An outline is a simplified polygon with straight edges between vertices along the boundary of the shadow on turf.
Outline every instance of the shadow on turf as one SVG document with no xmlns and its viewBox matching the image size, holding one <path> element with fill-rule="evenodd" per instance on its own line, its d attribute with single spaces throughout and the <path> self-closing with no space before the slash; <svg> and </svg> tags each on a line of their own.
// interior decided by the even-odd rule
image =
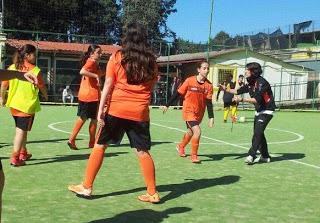
<svg viewBox="0 0 320 223">
<path fill-rule="evenodd" d="M 219 161 L 223 159 L 223 158 L 230 157 L 236 157 L 233 159 L 241 159 L 247 156 L 247 153 L 229 153 L 225 154 L 207 154 L 197 155 L 200 157 L 206 157 L 210 159 L 201 159 L 202 162 L 213 161 Z"/>
<path fill-rule="evenodd" d="M 129 147 L 130 149 L 130 143 L 121 143 L 120 145 L 116 145 L 112 144 L 108 146 L 110 147 Z M 155 142 L 151 142 L 151 146 L 154 146 L 162 144 L 168 144 L 173 142 L 167 141 L 163 141 L 161 142 L 157 141 Z"/>
<path fill-rule="evenodd" d="M 54 142 L 67 141 L 70 139 L 68 138 L 64 138 L 62 139 L 56 139 L 42 140 L 32 141 L 28 141 L 27 144 L 31 144 L 42 143 L 47 143 Z M 78 138 L 77 137 L 77 142 L 78 140 L 82 140 L 84 139 Z"/>
<path fill-rule="evenodd" d="M 305 154 L 301 153 L 272 153 L 273 155 L 277 154 L 279 156 L 274 157 L 274 155 L 271 159 L 271 162 L 275 162 L 287 160 L 294 160 L 301 159 L 305 158 Z"/>
<path fill-rule="evenodd" d="M 72 154 L 74 155 L 59 156 L 47 158 L 39 159 L 30 159 L 33 161 L 42 161 L 40 162 L 27 164 L 27 166 L 45 164 L 59 162 L 75 161 L 80 160 L 88 160 L 90 154 Z M 127 154 L 129 152 L 108 152 L 110 153 L 105 153 L 104 157 L 115 157 L 123 154 Z"/>
<path fill-rule="evenodd" d="M 62 139 L 55 139 L 43 140 L 39 140 L 29 141 L 28 140 L 27 145 L 30 144 L 45 143 L 50 143 L 64 141 L 68 141 L 68 138 L 64 138 Z M 0 148 L 8 146 L 12 146 L 14 144 L 10 143 L 0 143 Z M 84 140 L 80 138 L 78 140 L 77 138 L 77 142 L 79 140 Z"/>
<path fill-rule="evenodd" d="M 187 207 L 173 207 L 175 208 L 170 208 L 163 211 L 157 211 L 149 209 L 144 209 L 132 211 L 125 212 L 115 215 L 114 217 L 102 219 L 91 221 L 88 223 L 125 223 L 123 222 L 138 223 L 144 222 L 153 223 L 159 223 L 168 218 L 173 214 L 178 214 L 188 212 L 192 210 L 191 208 Z"/>
<path fill-rule="evenodd" d="M 240 180 L 240 176 L 232 175 L 227 175 L 229 176 L 218 177 L 220 178 L 202 179 L 185 179 L 186 182 L 178 184 L 174 184 L 162 185 L 157 186 L 157 189 L 161 196 L 161 192 L 169 192 L 168 194 L 163 197 L 161 197 L 161 203 L 177 198 L 185 194 L 188 194 L 194 192 L 198 190 L 207 188 L 219 185 L 226 185 L 234 183 Z M 146 187 L 139 187 L 141 188 L 137 188 L 128 190 L 114 192 L 106 194 L 98 195 L 93 195 L 87 199 L 93 200 L 102 198 L 104 197 L 121 195 L 139 192 L 140 191 L 145 191 Z"/>
<path fill-rule="evenodd" d="M 0 143 L 0 148 L 8 146 L 13 144 L 4 143 Z"/>
<path fill-rule="evenodd" d="M 200 155 L 198 156 L 210 158 L 209 159 L 205 159 L 200 160 L 203 162 L 210 161 L 217 161 L 221 160 L 226 157 L 236 157 L 233 159 L 240 159 L 244 158 L 249 154 L 245 153 L 229 153 L 227 154 L 206 154 Z M 303 159 L 305 156 L 305 154 L 301 153 L 271 153 L 274 155 L 278 155 L 276 156 L 272 156 L 271 161 L 272 162 L 277 162 L 287 160 L 294 160 Z"/>
</svg>

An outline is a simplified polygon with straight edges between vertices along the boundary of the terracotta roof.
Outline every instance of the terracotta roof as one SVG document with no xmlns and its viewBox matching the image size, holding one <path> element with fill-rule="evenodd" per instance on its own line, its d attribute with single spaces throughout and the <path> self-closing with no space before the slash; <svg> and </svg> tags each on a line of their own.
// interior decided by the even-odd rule
<svg viewBox="0 0 320 223">
<path fill-rule="evenodd" d="M 201 52 L 199 53 L 192 53 L 184 54 L 170 55 L 169 58 L 166 56 L 162 56 L 157 59 L 157 62 L 160 64 L 165 64 L 168 62 L 168 58 L 170 64 L 181 63 L 190 63 L 200 61 L 207 58 L 207 52 Z M 217 57 L 222 55 L 231 53 L 235 52 L 244 51 L 244 49 L 240 49 L 238 48 L 239 49 L 234 49 L 218 51 L 213 51 L 209 52 L 209 58 L 212 58 Z"/>
<path fill-rule="evenodd" d="M 81 54 L 86 51 L 89 45 L 90 44 L 72 43 L 57 42 L 43 41 L 19 40 L 15 39 L 6 39 L 6 44 L 14 48 L 18 48 L 26 44 L 31 44 L 39 48 L 40 51 L 45 52 L 57 52 L 66 53 Z M 101 46 L 102 52 L 103 54 L 108 55 L 109 55 L 115 52 L 119 49 L 120 49 L 120 46 L 116 45 L 102 45 L 98 45 Z"/>
</svg>

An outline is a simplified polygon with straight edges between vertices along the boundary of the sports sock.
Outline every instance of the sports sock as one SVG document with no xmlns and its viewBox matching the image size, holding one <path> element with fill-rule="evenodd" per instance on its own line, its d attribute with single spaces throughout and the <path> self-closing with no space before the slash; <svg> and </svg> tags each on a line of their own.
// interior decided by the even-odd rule
<svg viewBox="0 0 320 223">
<path fill-rule="evenodd" d="M 189 143 L 191 138 L 193 137 L 187 133 L 185 133 L 183 137 L 181 142 L 178 144 L 180 146 L 178 147 L 185 148 L 185 146 Z"/>
<path fill-rule="evenodd" d="M 155 169 L 153 160 L 151 156 L 148 152 L 146 152 L 142 155 L 138 155 L 139 160 L 142 173 L 144 177 L 145 183 L 147 187 L 147 190 L 148 194 L 152 195 L 156 193 L 155 173 Z"/>
<path fill-rule="evenodd" d="M 86 169 L 85 174 L 85 178 L 83 182 L 83 186 L 86 188 L 91 188 L 95 179 L 96 176 L 103 162 L 105 149 L 103 148 L 93 148 L 93 149 L 89 158 Z"/>
<path fill-rule="evenodd" d="M 200 140 L 200 137 L 192 137 L 191 142 L 191 155 L 197 155 L 198 153 L 199 144 Z"/>
<path fill-rule="evenodd" d="M 70 136 L 69 139 L 70 142 L 74 142 L 79 132 L 84 124 L 86 120 L 84 120 L 80 118 L 78 118 L 75 123 L 74 126 L 74 127 Z"/>
<path fill-rule="evenodd" d="M 227 120 L 229 112 L 229 107 L 225 107 L 224 109 L 223 118 L 225 120 Z"/>
<path fill-rule="evenodd" d="M 231 114 L 232 118 L 236 118 L 237 114 L 237 106 L 231 106 Z"/>
</svg>

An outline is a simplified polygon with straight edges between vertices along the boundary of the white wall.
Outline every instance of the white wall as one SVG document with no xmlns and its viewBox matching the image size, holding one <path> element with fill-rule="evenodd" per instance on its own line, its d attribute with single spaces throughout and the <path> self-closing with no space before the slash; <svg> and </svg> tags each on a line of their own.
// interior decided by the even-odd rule
<svg viewBox="0 0 320 223">
<path fill-rule="evenodd" d="M 286 69 L 284 66 L 281 73 L 281 65 L 274 63 L 261 60 L 253 57 L 246 58 L 240 59 L 230 59 L 225 61 L 221 60 L 217 60 L 216 63 L 223 65 L 230 65 L 238 67 L 237 71 L 237 75 L 244 74 L 245 69 L 244 67 L 245 63 L 258 62 L 262 66 L 264 71 L 263 75 L 268 81 L 272 87 L 272 88 L 276 101 L 285 100 L 290 100 L 305 99 L 307 94 L 307 84 L 306 84 L 308 77 L 308 73 L 299 71 L 300 70 Z M 280 87 L 280 82 L 282 84 Z"/>
</svg>

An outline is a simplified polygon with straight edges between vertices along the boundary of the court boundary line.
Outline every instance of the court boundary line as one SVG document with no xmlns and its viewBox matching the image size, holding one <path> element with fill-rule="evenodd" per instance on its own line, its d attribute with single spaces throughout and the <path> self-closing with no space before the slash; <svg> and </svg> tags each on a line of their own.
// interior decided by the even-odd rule
<svg viewBox="0 0 320 223">
<path fill-rule="evenodd" d="M 240 148 L 247 151 L 249 149 L 248 148 L 241 145 L 227 142 L 222 140 L 216 139 L 203 135 L 200 137 L 213 141 L 218 142 L 222 144 L 232 146 L 238 148 Z M 291 143 L 303 140 L 304 138 L 304 136 L 302 135 L 291 131 L 278 129 L 274 128 L 266 128 L 268 129 L 290 133 L 298 136 L 298 139 L 292 140 L 285 142 L 279 142 L 279 144 Z M 51 123 L 47 126 L 51 129 L 55 131 L 62 132 L 68 134 L 70 134 L 71 133 L 57 128 L 53 126 L 55 125 L 68 122 L 73 122 L 71 121 L 61 121 L 59 122 Z M 151 124 L 160 127 L 166 128 L 168 129 L 177 131 L 182 132 L 183 132 L 184 134 L 185 130 L 160 124 L 152 122 L 149 123 Z M 311 164 L 305 163 L 300 161 L 285 159 L 284 157 L 283 160 L 286 160 L 295 163 L 311 167 L 318 169 L 320 169 L 320 166 L 318 166 Z M 79 133 L 78 135 L 87 136 L 89 135 Z"/>
<path fill-rule="evenodd" d="M 232 143 L 227 142 L 222 140 L 212 138 L 202 135 L 200 136 L 203 138 L 204 138 L 215 141 L 228 145 L 235 147 L 240 148 L 244 150 L 248 151 L 248 148 L 243 146 Z M 282 158 L 284 160 L 290 161 L 294 163 L 300 164 L 311 167 L 318 169 L 320 169 L 320 166 L 318 166 L 311 164 L 306 163 L 299 161 Z M 181 132 L 185 132 L 186 131 L 178 128 L 163 125 L 155 123 L 150 123 L 152 124 L 161 127 L 169 129 L 174 130 Z M 305 139 L 303 138 L 305 137 L 301 135 L 302 138 L 301 140 Z M 295 133 L 298 135 L 300 135 L 301 134 Z M 285 131 L 290 132 L 290 131 L 285 130 Z"/>
</svg>

